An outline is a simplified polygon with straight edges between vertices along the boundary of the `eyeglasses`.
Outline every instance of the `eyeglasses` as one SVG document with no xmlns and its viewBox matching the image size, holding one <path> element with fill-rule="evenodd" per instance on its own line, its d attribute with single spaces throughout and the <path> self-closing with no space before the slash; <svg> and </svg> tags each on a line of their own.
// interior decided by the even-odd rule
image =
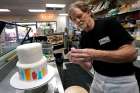
<svg viewBox="0 0 140 93">
<path fill-rule="evenodd" d="M 72 16 L 70 16 L 70 17 L 73 22 L 78 22 L 76 21 L 80 22 L 86 18 L 87 13 L 81 13 L 83 14 L 79 14 Z"/>
</svg>

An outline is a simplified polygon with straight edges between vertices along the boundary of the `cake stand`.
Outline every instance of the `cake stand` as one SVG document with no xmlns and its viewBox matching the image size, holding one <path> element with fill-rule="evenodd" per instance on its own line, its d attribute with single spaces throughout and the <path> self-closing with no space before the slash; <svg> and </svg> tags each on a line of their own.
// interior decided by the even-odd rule
<svg viewBox="0 0 140 93">
<path fill-rule="evenodd" d="M 55 74 L 56 71 L 55 71 L 54 67 L 53 67 L 49 65 L 47 65 L 48 70 L 48 74 L 46 76 L 39 80 L 29 81 L 23 81 L 19 79 L 19 75 L 17 71 L 11 78 L 10 81 L 10 85 L 15 88 L 18 89 L 22 89 L 27 90 L 37 88 L 42 86 L 48 83 Z"/>
</svg>

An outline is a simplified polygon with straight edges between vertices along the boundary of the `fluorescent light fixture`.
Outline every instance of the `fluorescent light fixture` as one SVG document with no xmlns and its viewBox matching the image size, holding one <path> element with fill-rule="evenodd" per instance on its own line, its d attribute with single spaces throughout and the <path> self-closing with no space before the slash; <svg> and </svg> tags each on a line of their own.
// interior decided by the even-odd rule
<svg viewBox="0 0 140 93">
<path fill-rule="evenodd" d="M 68 16 L 68 14 L 66 13 L 62 13 L 58 15 L 62 16 Z"/>
<path fill-rule="evenodd" d="M 46 7 L 55 8 L 63 8 L 67 5 L 63 4 L 46 4 Z"/>
<path fill-rule="evenodd" d="M 10 10 L 8 9 L 0 9 L 0 12 L 10 12 Z"/>
<path fill-rule="evenodd" d="M 29 12 L 46 12 L 46 10 L 44 9 L 28 9 Z"/>
</svg>

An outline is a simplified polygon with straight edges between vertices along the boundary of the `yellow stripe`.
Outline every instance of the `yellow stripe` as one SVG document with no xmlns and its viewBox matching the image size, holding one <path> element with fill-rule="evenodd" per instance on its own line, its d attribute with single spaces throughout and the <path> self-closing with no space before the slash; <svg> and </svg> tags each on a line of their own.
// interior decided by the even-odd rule
<svg viewBox="0 0 140 93">
<path fill-rule="evenodd" d="M 47 75 L 46 74 L 46 70 L 44 66 L 42 69 L 43 76 Z"/>
</svg>

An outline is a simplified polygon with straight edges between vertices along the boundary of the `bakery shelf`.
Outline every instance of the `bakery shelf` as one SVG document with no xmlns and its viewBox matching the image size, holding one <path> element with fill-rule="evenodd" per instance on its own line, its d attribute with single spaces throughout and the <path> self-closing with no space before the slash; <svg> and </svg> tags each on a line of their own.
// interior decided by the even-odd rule
<svg viewBox="0 0 140 93">
<path fill-rule="evenodd" d="M 106 16 L 107 17 L 112 17 L 117 16 L 126 15 L 137 12 L 140 12 L 140 9 L 134 9 L 136 10 L 127 11 L 129 12 L 117 13 L 116 15 Z"/>
<path fill-rule="evenodd" d="M 59 32 L 61 33 L 57 33 L 47 34 L 47 36 L 56 35 L 63 35 L 65 33 L 63 32 Z"/>
<path fill-rule="evenodd" d="M 131 9 L 130 11 L 122 13 L 118 13 L 117 15 L 128 14 L 128 13 L 139 12 L 140 10 L 140 9 Z"/>
<path fill-rule="evenodd" d="M 64 33 L 63 32 L 61 33 L 56 33 L 47 35 L 48 41 L 46 42 L 53 44 L 54 46 L 63 44 L 64 42 Z"/>
</svg>

